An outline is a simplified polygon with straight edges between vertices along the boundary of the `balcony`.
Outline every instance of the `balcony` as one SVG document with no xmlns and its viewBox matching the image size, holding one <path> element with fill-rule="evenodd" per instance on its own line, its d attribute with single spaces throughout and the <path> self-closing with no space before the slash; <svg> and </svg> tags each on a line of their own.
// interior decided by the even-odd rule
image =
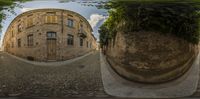
<svg viewBox="0 0 200 99">
<path fill-rule="evenodd" d="M 87 36 L 87 34 L 84 29 L 79 29 L 78 34 L 79 38 L 80 37 L 86 38 Z"/>
</svg>

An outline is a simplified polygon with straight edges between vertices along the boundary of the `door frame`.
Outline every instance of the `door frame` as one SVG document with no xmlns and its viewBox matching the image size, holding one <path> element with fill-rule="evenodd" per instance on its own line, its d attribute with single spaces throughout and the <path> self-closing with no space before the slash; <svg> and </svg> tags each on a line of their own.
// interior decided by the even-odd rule
<svg viewBox="0 0 200 99">
<path fill-rule="evenodd" d="M 47 60 L 50 61 L 55 61 L 56 60 L 57 50 L 56 51 L 57 45 L 57 33 L 52 31 L 48 31 L 47 33 L 46 31 L 46 43 L 47 53 L 46 51 L 47 56 Z M 49 44 L 50 42 L 48 41 L 54 41 L 56 42 L 51 44 L 56 44 L 52 46 L 54 46 L 54 48 L 51 46 L 51 50 L 53 48 L 54 51 L 55 51 L 53 56 L 48 56 L 50 55 L 49 52 L 50 48 L 49 50 Z M 52 59 L 52 57 L 53 57 L 53 58 Z"/>
</svg>

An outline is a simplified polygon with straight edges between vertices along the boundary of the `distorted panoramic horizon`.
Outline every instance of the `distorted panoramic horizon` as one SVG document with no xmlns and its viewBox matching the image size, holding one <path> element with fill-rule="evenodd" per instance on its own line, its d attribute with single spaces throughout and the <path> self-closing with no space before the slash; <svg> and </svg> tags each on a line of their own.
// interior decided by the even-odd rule
<svg viewBox="0 0 200 99">
<path fill-rule="evenodd" d="M 28 11 L 36 9 L 49 8 L 53 8 L 69 10 L 76 12 L 80 14 L 88 20 L 93 29 L 93 33 L 97 40 L 99 40 L 99 36 L 98 29 L 102 24 L 108 16 L 108 13 L 106 9 L 98 9 L 98 6 L 102 5 L 104 3 L 109 0 L 29 0 L 31 1 L 23 2 L 16 2 L 18 6 L 15 6 L 14 9 L 15 14 L 12 13 L 6 10 L 4 10 L 5 14 L 7 15 L 5 20 L 3 20 L 1 24 L 2 24 L 3 27 L 1 31 L 0 32 L 0 47 L 2 47 L 2 43 L 4 35 L 9 25 L 14 19 L 14 18 L 23 13 Z"/>
<path fill-rule="evenodd" d="M 200 0 L 0 0 L 0 58 L 0 98 L 14 97 L 27 99 L 40 97 L 45 98 L 66 98 L 70 97 L 83 98 L 135 98 L 133 99 L 142 98 L 170 98 L 200 98 L 200 16 Z"/>
</svg>

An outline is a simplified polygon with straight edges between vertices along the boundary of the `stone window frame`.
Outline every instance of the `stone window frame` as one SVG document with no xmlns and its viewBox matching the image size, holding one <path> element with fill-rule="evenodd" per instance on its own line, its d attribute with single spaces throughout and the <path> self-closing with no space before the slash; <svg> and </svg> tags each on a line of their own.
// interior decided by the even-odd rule
<svg viewBox="0 0 200 99">
<path fill-rule="evenodd" d="M 72 17 L 74 16 L 70 14 L 66 14 L 70 17 Z"/>
<path fill-rule="evenodd" d="M 69 45 L 73 46 L 74 44 L 74 35 L 70 34 L 68 34 L 67 37 L 67 45 Z"/>
<path fill-rule="evenodd" d="M 80 29 L 83 29 L 84 28 L 84 24 L 82 23 L 80 23 Z"/>
<path fill-rule="evenodd" d="M 10 44 L 8 42 L 6 45 L 6 48 L 10 48 Z"/>
<path fill-rule="evenodd" d="M 19 39 L 21 38 L 17 39 L 18 48 L 22 47 L 21 46 L 21 39 Z"/>
<path fill-rule="evenodd" d="M 75 23 L 74 19 L 70 18 L 68 18 L 67 21 L 67 26 L 71 28 L 74 28 L 74 24 L 75 26 L 74 21 Z"/>
<path fill-rule="evenodd" d="M 19 32 L 22 32 L 22 24 L 21 23 L 17 25 L 17 28 L 19 29 L 17 29 L 19 34 Z"/>
<path fill-rule="evenodd" d="M 84 39 L 85 38 L 81 37 L 79 39 L 80 46 L 83 47 L 84 43 Z"/>
<path fill-rule="evenodd" d="M 88 40 L 86 44 L 87 48 L 89 48 L 89 44 Z"/>
<path fill-rule="evenodd" d="M 57 17 L 56 12 L 46 12 L 45 21 L 45 23 L 49 23 L 54 24 L 58 23 L 58 15 Z"/>
<path fill-rule="evenodd" d="M 27 28 L 34 26 L 34 19 L 33 15 L 28 15 L 27 17 L 26 24 Z"/>
<path fill-rule="evenodd" d="M 81 19 L 80 18 L 79 25 L 79 30 L 82 29 L 84 29 L 84 25 L 85 25 L 83 20 Z"/>
<path fill-rule="evenodd" d="M 14 30 L 11 30 L 11 37 L 14 37 Z"/>
<path fill-rule="evenodd" d="M 11 42 L 11 47 L 14 48 L 14 42 Z"/>
<path fill-rule="evenodd" d="M 57 32 L 51 31 L 47 31 L 46 34 L 47 39 L 56 39 L 57 37 Z"/>
<path fill-rule="evenodd" d="M 30 47 L 34 46 L 34 39 L 33 34 L 29 34 L 28 36 L 27 34 L 27 46 Z"/>
</svg>

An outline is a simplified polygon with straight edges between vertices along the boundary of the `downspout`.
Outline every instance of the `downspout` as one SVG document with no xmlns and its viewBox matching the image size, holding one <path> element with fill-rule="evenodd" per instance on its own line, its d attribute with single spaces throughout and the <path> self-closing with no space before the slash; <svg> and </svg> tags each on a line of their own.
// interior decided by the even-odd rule
<svg viewBox="0 0 200 99">
<path fill-rule="evenodd" d="M 62 27 L 61 25 L 62 29 L 61 27 L 62 31 L 61 29 L 62 34 L 63 34 L 64 29 L 63 18 L 63 11 L 62 9 L 61 16 L 61 23 Z M 62 35 L 62 36 L 63 36 L 63 35 Z"/>
<path fill-rule="evenodd" d="M 64 32 L 63 34 L 64 30 L 63 17 L 63 13 L 64 11 L 62 9 L 61 14 L 61 27 L 62 39 L 61 47 L 62 49 L 61 50 L 61 54 L 60 52 L 61 56 L 63 62 L 64 58 L 63 54 L 64 50 L 64 44 L 63 45 L 62 43 L 63 43 L 65 43 L 64 42 L 63 38 L 64 40 L 63 36 Z"/>
</svg>

